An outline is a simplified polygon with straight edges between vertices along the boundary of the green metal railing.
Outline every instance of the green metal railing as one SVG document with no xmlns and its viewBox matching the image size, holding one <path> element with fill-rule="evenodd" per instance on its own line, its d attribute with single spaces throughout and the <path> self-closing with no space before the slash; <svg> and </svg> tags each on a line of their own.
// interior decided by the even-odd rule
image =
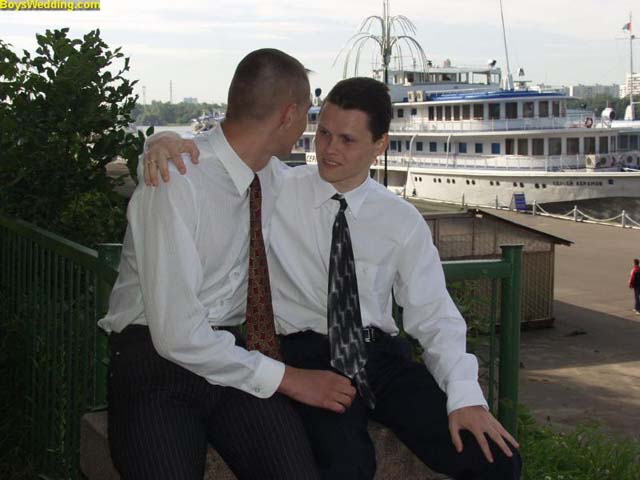
<svg viewBox="0 0 640 480">
<path fill-rule="evenodd" d="M 96 325 L 96 320 L 106 313 L 110 291 L 117 275 L 120 245 L 101 245 L 96 252 L 29 224 L 0 216 L 0 314 L 2 319 L 17 319 L 26 331 L 29 364 L 16 368 L 23 368 L 28 378 L 28 411 L 31 450 L 39 471 L 52 478 L 78 478 L 78 468 L 80 419 L 83 412 L 106 405 L 106 380 L 107 356 L 106 337 Z M 505 246 L 501 260 L 445 262 L 444 269 L 448 283 L 488 278 L 492 283 L 490 331 L 495 334 L 498 319 L 500 324 L 499 349 L 499 382 L 495 378 L 495 335 L 490 335 L 489 401 L 494 404 L 493 384 L 498 383 L 498 418 L 510 432 L 516 433 L 518 380 L 522 246 Z M 500 314 L 497 316 L 498 282 L 500 287 Z"/>
<path fill-rule="evenodd" d="M 520 336 L 522 281 L 522 245 L 506 245 L 502 247 L 502 260 L 460 261 L 443 262 L 445 276 L 448 283 L 455 282 L 486 279 L 491 281 L 490 308 L 488 331 L 489 335 L 488 386 L 488 402 L 491 409 L 495 412 L 494 390 L 497 383 L 498 393 L 497 418 L 512 435 L 517 435 L 517 414 L 520 354 Z M 496 356 L 496 339 L 499 321 L 499 355 Z M 500 291 L 500 299 L 499 318 L 497 312 L 498 286 Z M 496 362 L 499 370 L 497 380 L 495 373 Z"/>
<path fill-rule="evenodd" d="M 14 365 L 25 384 L 21 390 L 26 390 L 26 440 L 36 470 L 55 478 L 77 478 L 81 412 L 106 404 L 104 366 L 95 359 L 104 355 L 106 339 L 95 326 L 98 309 L 104 310 L 111 287 L 117 275 L 113 268 L 106 268 L 96 252 L 27 223 L 0 216 L 0 315 L 3 325 L 16 324 L 22 333 L 15 340 L 23 342 L 25 365 Z"/>
</svg>

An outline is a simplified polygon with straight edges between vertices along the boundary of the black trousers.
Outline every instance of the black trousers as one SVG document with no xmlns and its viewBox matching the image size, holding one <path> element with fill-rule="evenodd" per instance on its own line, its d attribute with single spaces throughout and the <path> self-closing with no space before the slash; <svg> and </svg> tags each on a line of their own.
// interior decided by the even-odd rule
<svg viewBox="0 0 640 480">
<path fill-rule="evenodd" d="M 640 286 L 636 287 L 634 287 L 634 301 L 635 305 L 634 308 L 636 311 L 640 311 Z"/>
<path fill-rule="evenodd" d="M 462 453 L 457 453 L 450 437 L 446 407 L 446 397 L 424 365 L 411 360 L 409 343 L 404 339 L 388 336 L 375 343 L 367 343 L 368 355 L 367 371 L 371 386 L 376 396 L 376 410 L 369 410 L 358 395 L 346 413 L 338 414 L 296 403 L 310 440 L 323 479 L 368 480 L 373 478 L 376 468 L 375 451 L 367 430 L 367 423 L 370 418 L 388 427 L 429 467 L 456 479 L 515 480 L 520 478 L 522 463 L 517 450 L 512 458 L 506 457 L 494 442 L 489 440 L 495 463 L 488 463 L 473 435 L 467 431 L 460 432 L 465 446 Z M 312 332 L 303 332 L 281 338 L 285 363 L 302 368 L 330 368 L 328 337 Z"/>
<path fill-rule="evenodd" d="M 109 437 L 112 459 L 123 479 L 201 480 L 204 476 L 207 442 L 214 446 L 239 479 L 319 479 L 311 450 L 299 417 L 288 398 L 277 394 L 268 399 L 259 399 L 237 389 L 211 385 L 201 377 L 159 356 L 153 346 L 148 329 L 141 326 L 129 326 L 120 334 L 110 334 L 111 358 L 108 388 L 108 413 Z"/>
</svg>

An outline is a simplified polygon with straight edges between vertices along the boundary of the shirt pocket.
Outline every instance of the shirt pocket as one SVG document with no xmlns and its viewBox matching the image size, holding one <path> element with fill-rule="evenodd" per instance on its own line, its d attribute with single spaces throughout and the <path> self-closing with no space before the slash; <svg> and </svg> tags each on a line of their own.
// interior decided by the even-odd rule
<svg viewBox="0 0 640 480">
<path fill-rule="evenodd" d="M 359 261 L 356 265 L 356 270 L 358 282 L 358 290 L 363 321 L 365 326 L 370 324 L 373 318 L 378 320 L 384 316 L 390 304 L 391 294 L 391 290 L 393 278 L 391 269 L 383 265 Z"/>
</svg>

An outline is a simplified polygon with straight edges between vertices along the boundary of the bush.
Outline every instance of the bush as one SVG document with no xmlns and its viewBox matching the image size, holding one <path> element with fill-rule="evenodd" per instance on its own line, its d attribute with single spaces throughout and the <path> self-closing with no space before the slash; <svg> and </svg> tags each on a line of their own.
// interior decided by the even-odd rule
<svg viewBox="0 0 640 480">
<path fill-rule="evenodd" d="M 124 76 L 129 69 L 129 61 L 118 48 L 112 51 L 101 39 L 99 30 L 89 32 L 81 39 L 67 38 L 68 28 L 36 35 L 38 47 L 33 55 L 25 50 L 20 58 L 0 39 L 0 212 L 31 222 L 68 238 L 88 245 L 122 238 L 124 225 L 124 200 L 112 190 L 121 180 L 108 177 L 105 166 L 118 156 L 127 159 L 131 172 L 135 170 L 144 139 L 143 133 L 127 133 L 137 97 L 132 95 L 134 83 Z M 96 224 L 102 225 L 98 231 L 93 230 Z"/>
</svg>

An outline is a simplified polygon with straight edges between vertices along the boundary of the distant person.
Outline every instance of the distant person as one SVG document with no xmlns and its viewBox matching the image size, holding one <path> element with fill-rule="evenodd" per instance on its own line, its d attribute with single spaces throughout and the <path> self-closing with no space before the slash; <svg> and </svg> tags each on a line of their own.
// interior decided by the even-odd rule
<svg viewBox="0 0 640 480">
<path fill-rule="evenodd" d="M 300 368 L 331 368 L 351 378 L 359 393 L 343 415 L 297 403 L 324 480 L 373 479 L 376 469 L 375 450 L 366 428 L 370 418 L 388 426 L 425 464 L 456 479 L 493 480 L 518 480 L 521 472 L 521 460 L 515 440 L 490 413 L 478 381 L 478 360 L 466 351 L 466 325 L 446 289 L 442 266 L 426 222 L 415 208 L 368 177 L 372 162 L 387 146 L 392 109 L 387 86 L 370 78 L 354 78 L 340 81 L 328 95 L 320 113 L 315 142 L 318 166 L 295 167 L 287 172 L 272 221 L 270 263 L 275 313 L 284 360 Z M 404 309 L 403 320 L 405 331 L 419 341 L 424 350 L 422 363 L 411 360 L 407 341 L 401 337 L 391 313 L 392 293 Z"/>
<path fill-rule="evenodd" d="M 281 362 L 274 326 L 267 262 L 270 220 L 281 181 L 279 156 L 287 155 L 305 127 L 311 97 L 306 70 L 297 60 L 278 50 L 265 49 L 252 52 L 239 63 L 229 89 L 227 117 L 221 126 L 195 139 L 203 161 L 175 180 L 154 189 L 141 183 L 131 198 L 118 278 L 111 294 L 109 312 L 98 324 L 110 334 L 110 371 L 108 385 L 108 428 L 112 459 L 123 479 L 203 480 L 207 443 L 212 444 L 239 479 L 315 479 L 319 476 L 303 425 L 287 396 L 301 403 L 341 412 L 350 405 L 356 391 L 347 378 L 326 369 L 304 371 Z M 246 322 L 246 339 L 237 329 Z"/>
<path fill-rule="evenodd" d="M 630 274 L 629 281 L 629 288 L 634 289 L 634 307 L 633 311 L 638 315 L 640 315 L 640 259 L 633 259 L 633 267 Z"/>
</svg>

